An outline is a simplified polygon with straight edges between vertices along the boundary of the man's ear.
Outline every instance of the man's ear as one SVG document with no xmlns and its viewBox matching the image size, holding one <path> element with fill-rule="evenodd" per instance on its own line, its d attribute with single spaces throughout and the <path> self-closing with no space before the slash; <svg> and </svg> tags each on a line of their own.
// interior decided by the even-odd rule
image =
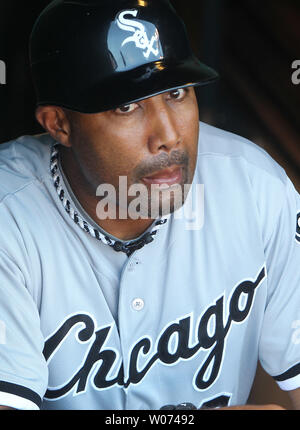
<svg viewBox="0 0 300 430">
<path fill-rule="evenodd" d="M 63 145 L 67 147 L 71 147 L 70 136 L 70 124 L 66 115 L 64 111 L 60 107 L 52 106 L 38 106 L 36 110 L 35 115 L 37 120 L 44 129 L 57 141 Z"/>
</svg>

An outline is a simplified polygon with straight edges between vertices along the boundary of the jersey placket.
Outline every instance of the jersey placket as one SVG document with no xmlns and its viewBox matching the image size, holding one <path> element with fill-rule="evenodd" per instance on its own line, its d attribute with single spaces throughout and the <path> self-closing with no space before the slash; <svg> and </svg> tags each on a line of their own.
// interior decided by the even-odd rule
<svg viewBox="0 0 300 430">
<path fill-rule="evenodd" d="M 124 267 L 120 278 L 119 301 L 119 323 L 120 343 L 123 360 L 124 372 L 125 390 L 127 391 L 126 383 L 130 377 L 129 373 L 130 363 L 130 349 L 136 338 L 135 336 L 145 317 L 145 312 L 147 312 L 148 302 L 142 279 L 142 260 L 141 256 L 142 252 L 135 252 L 128 260 L 128 261 Z"/>
</svg>

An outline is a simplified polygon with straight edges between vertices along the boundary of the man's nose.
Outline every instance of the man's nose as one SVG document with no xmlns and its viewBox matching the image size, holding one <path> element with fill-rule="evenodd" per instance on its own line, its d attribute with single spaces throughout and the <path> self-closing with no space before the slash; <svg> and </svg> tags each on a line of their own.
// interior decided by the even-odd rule
<svg viewBox="0 0 300 430">
<path fill-rule="evenodd" d="M 149 113 L 148 120 L 149 133 L 148 138 L 148 145 L 150 152 L 154 154 L 162 151 L 171 152 L 176 146 L 180 144 L 181 139 L 178 124 L 176 120 L 176 112 L 169 106 L 167 102 L 158 98 L 153 104 Z"/>
</svg>

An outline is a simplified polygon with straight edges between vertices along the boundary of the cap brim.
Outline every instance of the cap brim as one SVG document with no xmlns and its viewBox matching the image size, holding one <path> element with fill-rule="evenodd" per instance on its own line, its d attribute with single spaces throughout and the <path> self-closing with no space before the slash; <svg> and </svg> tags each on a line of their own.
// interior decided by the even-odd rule
<svg viewBox="0 0 300 430">
<path fill-rule="evenodd" d="M 159 61 L 151 63 L 131 71 L 115 73 L 113 77 L 107 80 L 104 85 L 103 79 L 99 85 L 94 85 L 83 93 L 80 94 L 80 106 L 73 105 L 63 106 L 69 109 L 84 113 L 97 113 L 113 109 L 123 105 L 135 102 L 178 88 L 192 86 L 206 85 L 216 81 L 219 76 L 216 71 L 202 63 L 196 58 L 192 58 L 185 62 L 177 63 L 172 63 L 164 61 Z"/>
</svg>

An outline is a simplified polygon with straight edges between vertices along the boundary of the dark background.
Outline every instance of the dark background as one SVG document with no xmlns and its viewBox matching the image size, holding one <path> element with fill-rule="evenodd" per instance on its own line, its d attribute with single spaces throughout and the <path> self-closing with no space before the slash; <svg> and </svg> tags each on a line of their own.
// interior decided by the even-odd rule
<svg viewBox="0 0 300 430">
<path fill-rule="evenodd" d="M 293 85 L 291 78 L 293 71 L 292 66 L 293 60 L 300 60 L 300 0 L 172 0 L 173 4 L 186 23 L 194 51 L 204 62 L 218 70 L 222 79 L 216 84 L 197 90 L 201 119 L 213 125 L 239 134 L 250 139 L 267 150 L 285 169 L 299 191 L 300 189 L 300 155 L 299 151 L 300 115 L 300 85 Z M 24 134 L 33 134 L 43 131 L 34 119 L 35 101 L 28 60 L 28 38 L 34 22 L 38 15 L 49 2 L 48 0 L 0 0 L 0 60 L 5 61 L 7 69 L 7 78 L 6 85 L 0 85 L 0 143 Z M 257 381 L 251 399 L 259 403 L 276 401 L 289 408 L 288 397 L 277 389 L 275 384 L 259 368 Z"/>
</svg>

